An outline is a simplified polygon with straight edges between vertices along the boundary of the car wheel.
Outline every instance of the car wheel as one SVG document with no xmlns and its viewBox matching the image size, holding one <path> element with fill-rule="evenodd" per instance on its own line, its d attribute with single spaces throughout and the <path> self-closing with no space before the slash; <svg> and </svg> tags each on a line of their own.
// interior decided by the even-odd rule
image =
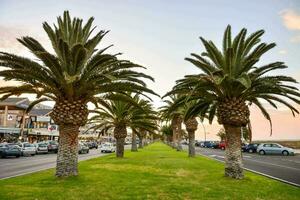
<svg viewBox="0 0 300 200">
<path fill-rule="evenodd" d="M 31 156 L 35 156 L 35 154 L 31 154 Z"/>
<path fill-rule="evenodd" d="M 248 152 L 250 153 L 253 153 L 253 150 L 251 149 L 250 148 Z"/>
<path fill-rule="evenodd" d="M 287 156 L 289 155 L 289 152 L 285 150 L 282 152 L 282 155 Z"/>
<path fill-rule="evenodd" d="M 260 150 L 259 153 L 261 155 L 265 155 L 265 151 L 264 150 Z"/>
<path fill-rule="evenodd" d="M 19 158 L 20 156 L 21 155 L 17 155 L 16 158 Z"/>
</svg>

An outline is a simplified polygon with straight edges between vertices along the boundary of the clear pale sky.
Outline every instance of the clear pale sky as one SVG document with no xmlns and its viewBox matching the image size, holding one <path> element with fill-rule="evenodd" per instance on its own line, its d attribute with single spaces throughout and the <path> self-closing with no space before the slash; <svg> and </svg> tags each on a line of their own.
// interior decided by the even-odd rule
<svg viewBox="0 0 300 200">
<path fill-rule="evenodd" d="M 290 68 L 276 73 L 291 75 L 300 82 L 300 0 L 269 0 L 235 1 L 231 0 L 223 1 L 212 0 L 208 1 L 171 1 L 121 0 L 117 1 L 109 0 L 98 1 L 94 0 L 85 1 L 73 0 L 48 1 L 28 0 L 24 1 L 0 0 L 0 51 L 7 51 L 26 56 L 32 56 L 16 41 L 17 37 L 28 35 L 33 36 L 42 42 L 46 47 L 51 48 L 42 27 L 42 22 L 47 21 L 51 23 L 55 22 L 57 16 L 61 15 L 64 10 L 69 10 L 72 16 L 80 17 L 86 19 L 91 16 L 95 17 L 95 24 L 99 29 L 111 30 L 104 40 L 102 47 L 113 44 L 112 52 L 123 52 L 122 57 L 143 65 L 147 67 L 147 73 L 155 78 L 155 83 L 149 83 L 149 87 L 162 95 L 171 89 L 175 81 L 187 74 L 201 72 L 183 59 L 193 52 L 203 52 L 203 47 L 197 37 L 202 36 L 213 41 L 220 47 L 223 33 L 226 26 L 230 23 L 235 34 L 242 28 L 246 27 L 250 33 L 262 28 L 266 31 L 262 41 L 278 43 L 276 47 L 261 59 L 261 64 L 276 61 L 284 61 Z M 254 131 L 254 139 L 300 139 L 300 116 L 294 118 L 286 108 L 280 107 L 279 111 L 270 110 L 274 126 L 273 136 L 270 138 L 268 123 L 254 106 L 251 110 L 251 118 Z M 209 133 L 207 138 L 214 139 L 219 126 L 215 123 L 211 126 L 205 123 L 205 127 Z M 200 125 L 197 134 L 197 139 L 203 139 L 203 131 Z M 154 98 L 154 103 L 157 107 L 163 104 L 159 98 Z M 0 80 L 1 85 L 8 84 Z"/>
</svg>

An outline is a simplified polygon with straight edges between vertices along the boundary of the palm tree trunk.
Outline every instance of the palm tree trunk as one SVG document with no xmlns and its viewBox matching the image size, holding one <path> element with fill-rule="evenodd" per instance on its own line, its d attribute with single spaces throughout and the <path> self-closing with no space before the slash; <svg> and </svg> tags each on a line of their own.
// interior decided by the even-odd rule
<svg viewBox="0 0 300 200">
<path fill-rule="evenodd" d="M 131 151 L 134 152 L 138 151 L 136 141 L 136 132 L 134 131 L 132 131 L 132 140 Z"/>
<path fill-rule="evenodd" d="M 125 139 L 127 135 L 127 130 L 125 125 L 119 125 L 114 128 L 114 136 L 116 140 L 116 157 L 123 158 L 124 156 L 124 145 Z"/>
<path fill-rule="evenodd" d="M 241 127 L 234 126 L 230 125 L 225 125 L 224 123 L 224 127 L 226 132 L 226 139 L 225 160 L 225 176 L 231 177 L 237 179 L 241 179 L 244 177 L 243 170 L 242 160 L 241 143 Z"/>
<path fill-rule="evenodd" d="M 59 135 L 59 147 L 57 156 L 56 173 L 55 175 L 58 177 L 63 177 L 74 176 L 78 175 L 78 142 L 79 126 L 73 125 L 62 125 L 60 126 Z"/>
<path fill-rule="evenodd" d="M 177 132 L 177 151 L 182 151 L 182 147 L 181 143 L 182 139 L 182 131 L 181 133 L 182 129 L 182 124 L 181 126 L 182 122 L 182 120 L 179 116 L 177 123 L 177 130 L 176 128 Z"/>
<path fill-rule="evenodd" d="M 188 132 L 189 142 L 189 157 L 195 157 L 195 131 L 190 131 Z"/>
<path fill-rule="evenodd" d="M 176 128 L 173 128 L 173 132 L 172 141 L 172 147 L 175 148 L 176 148 L 176 147 L 177 141 L 176 143 L 177 139 L 176 135 L 177 137 L 176 132 Z"/>
<path fill-rule="evenodd" d="M 124 156 L 124 144 L 125 138 L 117 138 L 116 141 L 116 157 L 123 158 Z"/>
<path fill-rule="evenodd" d="M 181 131 L 178 130 L 177 135 L 177 151 L 182 151 L 182 147 L 181 143 L 182 137 L 181 139 L 182 135 L 181 137 Z"/>
<path fill-rule="evenodd" d="M 141 136 L 139 136 L 139 144 L 138 148 L 142 149 L 144 145 L 143 144 L 143 137 Z"/>
</svg>

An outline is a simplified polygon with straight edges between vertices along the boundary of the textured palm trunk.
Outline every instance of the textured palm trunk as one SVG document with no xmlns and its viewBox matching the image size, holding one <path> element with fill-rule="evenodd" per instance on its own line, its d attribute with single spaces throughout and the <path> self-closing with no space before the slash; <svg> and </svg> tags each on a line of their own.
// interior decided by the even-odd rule
<svg viewBox="0 0 300 200">
<path fill-rule="evenodd" d="M 189 143 L 189 157 L 195 157 L 195 131 L 196 131 L 198 127 L 198 123 L 196 119 L 197 118 L 192 118 L 185 121 L 185 123 L 186 129 L 188 133 Z"/>
<path fill-rule="evenodd" d="M 176 121 L 177 121 L 176 117 L 173 117 L 171 125 L 172 127 L 172 134 L 173 132 L 172 137 L 172 141 L 171 143 L 173 148 L 176 148 L 177 142 L 177 130 L 176 132 L 177 126 Z"/>
<path fill-rule="evenodd" d="M 139 139 L 139 144 L 138 148 L 142 149 L 144 147 L 143 142 L 143 138 L 140 134 Z"/>
<path fill-rule="evenodd" d="M 125 139 L 127 135 L 127 130 L 125 125 L 119 125 L 114 128 L 114 136 L 116 140 L 116 157 L 123 158 L 124 156 L 124 145 Z"/>
<path fill-rule="evenodd" d="M 138 151 L 136 141 L 136 133 L 134 130 L 132 133 L 132 140 L 131 151 L 136 152 L 134 151 Z"/>
<path fill-rule="evenodd" d="M 189 157 L 195 157 L 195 131 L 190 131 L 188 132 L 189 142 Z"/>
<path fill-rule="evenodd" d="M 87 105 L 85 100 L 69 101 L 65 99 L 61 99 L 56 102 L 52 111 L 50 114 L 51 117 L 58 126 L 59 124 L 59 147 L 57 157 L 56 176 L 60 177 L 75 176 L 78 174 L 77 161 L 78 163 L 78 141 L 79 127 L 85 125 L 87 121 L 89 111 L 88 110 Z"/>
<path fill-rule="evenodd" d="M 79 126 L 69 124 L 67 125 L 62 125 L 60 126 L 59 135 L 59 147 L 57 156 L 56 173 L 55 175 L 58 177 L 63 177 L 74 176 L 78 175 L 78 142 Z"/>
<path fill-rule="evenodd" d="M 234 126 L 230 125 L 224 125 L 224 126 L 226 133 L 226 139 L 225 160 L 225 176 L 231 177 L 237 179 L 241 179 L 244 177 L 243 170 L 242 160 L 241 143 L 241 127 Z"/>
<path fill-rule="evenodd" d="M 177 130 L 176 128 L 177 136 L 177 151 L 182 151 L 182 147 L 181 143 L 182 139 L 182 121 L 181 117 L 178 117 L 177 122 Z"/>
</svg>

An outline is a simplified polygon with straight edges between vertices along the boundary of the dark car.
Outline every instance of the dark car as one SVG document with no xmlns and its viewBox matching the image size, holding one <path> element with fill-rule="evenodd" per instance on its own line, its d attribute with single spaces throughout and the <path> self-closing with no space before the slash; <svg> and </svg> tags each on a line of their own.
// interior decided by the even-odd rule
<svg viewBox="0 0 300 200">
<path fill-rule="evenodd" d="M 98 144 L 95 142 L 88 142 L 86 143 L 90 150 L 91 149 L 95 149 L 93 148 L 98 149 Z"/>
<path fill-rule="evenodd" d="M 48 148 L 48 152 L 52 152 L 57 153 L 58 151 L 58 142 L 51 140 L 47 140 L 49 141 L 42 142 L 46 144 Z"/>
<path fill-rule="evenodd" d="M 21 156 L 22 152 L 21 153 L 21 149 L 18 145 L 12 144 L 1 144 L 0 147 L 0 156 L 3 158 L 10 156 L 14 156 L 18 158 Z"/>
<path fill-rule="evenodd" d="M 257 148 L 259 145 L 259 143 L 250 143 L 252 144 L 248 144 L 246 147 L 246 152 L 252 153 L 256 153 L 257 152 Z"/>
<path fill-rule="evenodd" d="M 210 148 L 214 147 L 213 146 L 213 142 L 211 141 L 206 141 L 203 143 L 203 147 Z"/>
<path fill-rule="evenodd" d="M 242 142 L 241 147 L 242 152 L 246 152 L 247 144 L 243 143 Z"/>
<path fill-rule="evenodd" d="M 210 148 L 218 149 L 219 147 L 220 142 L 212 142 L 212 147 Z"/>
</svg>

